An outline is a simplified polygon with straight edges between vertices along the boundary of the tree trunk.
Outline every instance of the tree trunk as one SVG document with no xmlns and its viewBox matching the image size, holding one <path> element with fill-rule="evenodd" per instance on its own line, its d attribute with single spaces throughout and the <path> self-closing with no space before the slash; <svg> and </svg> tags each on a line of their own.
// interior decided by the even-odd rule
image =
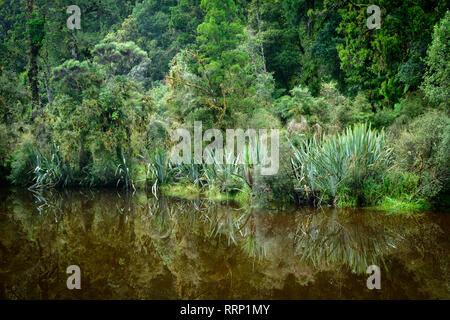
<svg viewBox="0 0 450 320">
<path fill-rule="evenodd" d="M 78 60 L 78 47 L 77 40 L 74 34 L 72 32 L 73 42 L 74 40 L 73 47 L 71 53 L 74 60 Z"/>
<path fill-rule="evenodd" d="M 257 17 L 258 33 L 257 38 L 259 42 L 260 52 L 261 55 L 263 60 L 263 69 L 264 73 L 267 73 L 265 57 L 264 50 L 262 35 L 261 21 L 260 12 L 260 7 L 259 2 L 257 2 L 256 19 Z"/>
<path fill-rule="evenodd" d="M 53 96 L 51 88 L 51 70 L 48 58 L 48 51 L 46 51 L 44 57 L 43 61 L 44 59 L 45 68 L 44 73 L 45 87 L 47 95 L 48 103 L 52 103 L 53 99 Z"/>
<path fill-rule="evenodd" d="M 29 58 L 29 64 L 28 77 L 30 85 L 32 96 L 33 105 L 37 107 L 40 103 L 38 83 L 38 69 L 37 60 L 39 52 L 39 47 L 34 44 L 33 40 L 33 36 L 30 31 L 31 27 L 29 24 L 28 29 L 28 34 L 30 47 Z M 32 20 L 32 15 L 34 11 L 34 0 L 27 0 L 27 12 L 28 20 Z"/>
</svg>

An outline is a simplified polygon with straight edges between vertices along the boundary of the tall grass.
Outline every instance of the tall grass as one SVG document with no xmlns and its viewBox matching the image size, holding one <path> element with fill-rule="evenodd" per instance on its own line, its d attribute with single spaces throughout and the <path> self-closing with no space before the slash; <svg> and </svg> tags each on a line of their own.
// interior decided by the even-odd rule
<svg viewBox="0 0 450 320">
<path fill-rule="evenodd" d="M 57 187 L 64 187 L 68 185 L 72 178 L 72 172 L 70 166 L 64 163 L 59 146 L 53 145 L 49 153 L 45 154 L 38 151 L 33 151 L 34 155 L 32 162 L 33 169 L 32 173 L 33 177 L 33 183 L 30 189 L 41 189 Z"/>
<path fill-rule="evenodd" d="M 118 178 L 116 185 L 117 187 L 120 183 L 121 184 L 125 187 L 127 191 L 132 188 L 135 192 L 137 190 L 136 189 L 134 185 L 132 174 L 132 166 L 131 159 L 123 154 L 122 153 L 120 160 L 120 162 L 116 164 L 115 176 Z"/>
<path fill-rule="evenodd" d="M 187 164 L 180 164 L 179 166 L 175 167 L 175 175 L 178 180 L 184 180 L 188 181 L 196 186 L 202 186 L 203 182 L 203 178 L 202 173 L 203 165 L 194 163 L 194 159 L 192 157 L 191 159 L 191 163 Z"/>
<path fill-rule="evenodd" d="M 152 183 L 152 191 L 155 196 L 160 187 L 166 185 L 172 181 L 175 173 L 174 167 L 170 161 L 165 150 L 161 149 L 157 149 L 152 152 L 147 151 L 146 155 L 142 157 L 146 163 L 146 172 L 147 180 Z"/>
<path fill-rule="evenodd" d="M 203 176 L 205 180 L 206 185 L 210 187 L 217 187 L 221 192 L 230 193 L 235 193 L 241 189 L 245 185 L 244 172 L 244 165 L 241 165 L 239 157 L 238 157 L 232 161 L 231 157 L 222 163 L 218 161 L 214 158 L 214 162 L 210 165 L 203 165 Z"/>
<path fill-rule="evenodd" d="M 298 189 L 303 198 L 318 205 L 325 200 L 334 204 L 341 198 L 347 197 L 355 200 L 357 206 L 364 203 L 363 183 L 371 178 L 376 178 L 383 175 L 390 165 L 392 151 L 387 145 L 384 133 L 375 131 L 369 125 L 363 124 L 348 128 L 344 133 L 332 136 L 321 143 L 314 138 L 301 140 L 298 146 L 290 143 L 294 154 L 290 161 L 298 184 Z"/>
</svg>

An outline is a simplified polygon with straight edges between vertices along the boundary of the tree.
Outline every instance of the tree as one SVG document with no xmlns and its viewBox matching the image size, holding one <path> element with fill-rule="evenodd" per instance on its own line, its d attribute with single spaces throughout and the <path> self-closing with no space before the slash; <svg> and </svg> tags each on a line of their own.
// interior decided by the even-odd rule
<svg viewBox="0 0 450 320">
<path fill-rule="evenodd" d="M 39 91 L 38 84 L 38 61 L 37 61 L 40 49 L 41 49 L 45 35 L 44 28 L 44 22 L 42 18 L 38 16 L 37 12 L 35 11 L 34 0 L 27 0 L 27 33 L 29 41 L 29 61 L 28 78 L 30 85 L 33 103 L 36 107 L 40 105 Z"/>
<path fill-rule="evenodd" d="M 145 77 L 148 66 L 151 63 L 146 52 L 141 49 L 133 42 L 129 41 L 130 42 L 121 43 L 105 40 L 95 46 L 93 50 L 94 62 L 105 67 L 110 76 L 121 75 L 126 75 L 132 79 L 143 81 Z"/>
<path fill-rule="evenodd" d="M 174 36 L 174 40 L 173 47 L 177 52 L 186 48 L 194 49 L 196 42 L 197 28 L 204 18 L 204 12 L 200 9 L 201 0 L 178 0 L 176 6 L 170 8 L 171 17 L 170 18 L 169 27 Z"/>
<path fill-rule="evenodd" d="M 445 5 L 440 1 L 415 1 L 409 0 L 400 2 L 392 0 L 381 0 L 377 3 L 381 9 L 382 20 L 380 29 L 369 30 L 366 25 L 368 16 L 365 9 L 374 2 L 365 1 L 361 4 L 347 3 L 340 11 L 342 18 L 338 31 L 344 41 L 337 45 L 342 68 L 345 73 L 345 81 L 348 87 L 348 93 L 355 95 L 362 90 L 366 91 L 371 102 L 383 102 L 388 106 L 393 106 L 405 92 L 416 89 L 418 85 L 418 80 L 425 70 L 420 61 L 425 57 L 426 49 L 431 41 L 430 35 L 432 27 L 445 11 Z"/>
<path fill-rule="evenodd" d="M 146 66 L 146 73 L 149 78 L 149 82 L 159 81 L 163 79 L 169 68 L 169 64 L 176 52 L 173 45 L 175 38 L 174 33 L 170 30 L 169 26 L 171 15 L 170 9 L 176 5 L 176 0 L 145 0 L 137 4 L 129 17 L 123 21 L 121 28 L 116 32 L 111 33 L 106 37 L 110 40 L 120 42 L 127 42 L 132 41 L 140 48 L 146 52 L 151 63 Z"/>
<path fill-rule="evenodd" d="M 450 78 L 449 80 L 450 69 L 448 64 L 450 60 L 450 14 L 448 11 L 443 19 L 434 27 L 433 38 L 432 42 L 428 50 L 425 61 L 428 68 L 424 77 L 424 81 L 422 87 L 428 99 L 434 103 L 448 109 L 450 101 Z"/>
<path fill-rule="evenodd" d="M 248 125 L 248 121 L 256 108 L 267 106 L 267 99 L 270 99 L 272 87 L 272 77 L 261 69 L 262 61 L 251 35 L 246 35 L 241 20 L 241 15 L 236 2 L 232 0 L 223 1 L 213 0 L 203 0 L 201 6 L 205 13 L 204 22 L 198 26 L 198 51 L 188 50 L 178 54 L 173 61 L 171 69 L 167 78 L 171 96 L 170 101 L 172 113 L 178 118 L 186 121 L 201 120 L 207 125 L 222 128 L 238 125 Z"/>
<path fill-rule="evenodd" d="M 0 20 L 0 67 L 9 69 L 17 73 L 23 72 L 28 64 L 29 56 L 27 51 L 22 49 L 28 47 L 28 38 L 26 32 L 27 26 L 26 7 L 23 3 L 23 1 L 9 0 L 0 1 L 0 16 L 2 17 Z M 14 64 L 10 62 L 14 60 Z"/>
</svg>

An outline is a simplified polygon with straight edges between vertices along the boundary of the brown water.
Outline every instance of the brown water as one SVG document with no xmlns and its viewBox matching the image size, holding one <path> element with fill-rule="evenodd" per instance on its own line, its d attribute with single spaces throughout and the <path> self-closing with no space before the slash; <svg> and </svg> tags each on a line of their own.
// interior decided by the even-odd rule
<svg viewBox="0 0 450 320">
<path fill-rule="evenodd" d="M 165 198 L 155 199 L 151 194 L 137 193 L 132 196 L 111 191 L 85 191 L 47 192 L 40 195 L 25 191 L 0 190 L 0 299 L 353 299 L 450 299 L 450 258 L 449 215 L 445 213 L 429 213 L 411 216 L 372 211 L 327 209 L 275 210 L 269 211 L 241 209 L 235 206 L 207 201 L 189 201 Z M 369 290 L 366 286 L 366 267 L 373 264 L 381 267 L 381 290 Z M 81 290 L 68 290 L 66 268 L 70 265 L 78 265 L 81 269 Z"/>
</svg>

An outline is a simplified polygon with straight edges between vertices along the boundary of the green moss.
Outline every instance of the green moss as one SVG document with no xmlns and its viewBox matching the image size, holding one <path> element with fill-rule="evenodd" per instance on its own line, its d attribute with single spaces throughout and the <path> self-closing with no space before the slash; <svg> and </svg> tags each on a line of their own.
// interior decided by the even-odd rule
<svg viewBox="0 0 450 320">
<path fill-rule="evenodd" d="M 246 190 L 241 191 L 237 193 L 234 197 L 235 202 L 239 204 L 241 207 L 248 206 L 251 204 L 251 191 L 250 187 L 246 186 Z"/>
<path fill-rule="evenodd" d="M 161 187 L 160 189 L 163 194 L 170 197 L 177 197 L 192 200 L 198 199 L 200 197 L 201 191 L 197 186 L 190 184 L 185 185 L 177 184 L 175 185 L 166 185 Z"/>
<path fill-rule="evenodd" d="M 146 173 L 146 167 L 140 164 L 138 164 L 132 167 L 132 174 L 134 185 L 136 189 L 141 189 L 141 190 L 145 189 L 147 180 Z"/>
<path fill-rule="evenodd" d="M 392 211 L 421 211 L 430 209 L 429 203 L 422 199 L 414 200 L 400 199 L 396 199 L 388 197 L 384 197 L 383 199 L 377 207 L 383 210 Z"/>
<path fill-rule="evenodd" d="M 232 195 L 227 193 L 222 193 L 218 188 L 214 187 L 212 187 L 203 193 L 204 196 L 209 199 L 215 201 L 230 201 L 234 200 L 235 196 Z"/>
<path fill-rule="evenodd" d="M 423 214 L 423 211 L 430 209 L 430 204 L 426 201 L 422 199 L 415 200 L 401 199 L 397 199 L 388 197 L 384 197 L 377 206 L 372 207 L 368 207 L 365 209 L 376 210 L 386 212 L 389 214 L 398 214 L 406 216 L 414 216 Z"/>
<path fill-rule="evenodd" d="M 202 191 L 197 185 L 186 183 L 182 183 L 184 184 L 168 185 L 162 186 L 160 190 L 161 190 L 162 194 L 169 197 L 176 197 L 185 199 L 189 200 L 193 200 L 201 198 L 205 198 L 210 200 L 219 202 L 226 201 L 232 201 L 242 206 L 248 206 L 251 200 L 251 196 L 250 189 L 241 191 L 234 194 L 220 192 L 220 190 L 216 187 L 212 187 L 204 191 Z"/>
</svg>

